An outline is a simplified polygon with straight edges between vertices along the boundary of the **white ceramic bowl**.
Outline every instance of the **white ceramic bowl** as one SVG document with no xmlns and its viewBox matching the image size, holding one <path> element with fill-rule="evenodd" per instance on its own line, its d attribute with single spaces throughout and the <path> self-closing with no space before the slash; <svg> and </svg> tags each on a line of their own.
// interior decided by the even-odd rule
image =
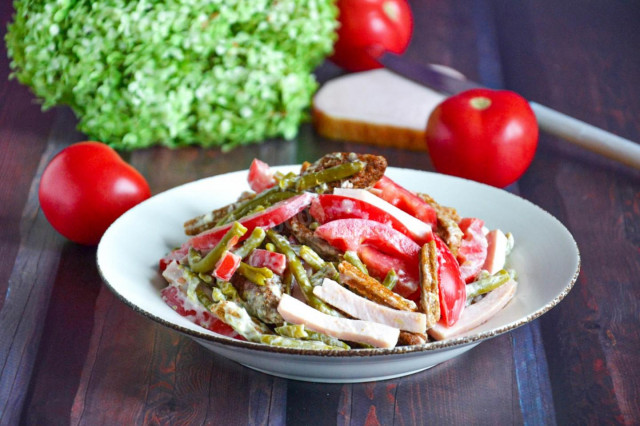
<svg viewBox="0 0 640 426">
<path fill-rule="evenodd" d="M 497 228 L 514 234 L 516 244 L 507 266 L 517 271 L 519 284 L 515 297 L 508 305 L 488 322 L 459 338 L 429 343 L 422 346 L 400 347 L 392 349 L 358 349 L 328 352 L 280 348 L 232 339 L 207 330 L 183 318 L 163 302 L 159 292 L 166 284 L 157 269 L 159 259 L 188 238 L 183 234 L 183 221 L 234 201 L 241 192 L 248 189 L 246 181 L 247 171 L 224 174 L 186 184 L 157 195 L 128 211 L 109 228 L 100 242 L 97 253 L 98 268 L 107 286 L 124 302 L 143 315 L 192 338 L 212 351 L 246 366 L 276 376 L 316 382 L 357 382 L 388 379 L 421 371 L 465 352 L 479 343 L 532 321 L 556 305 L 569 291 L 577 278 L 580 266 L 579 250 L 571 234 L 558 220 L 537 206 L 508 192 L 471 181 L 433 173 L 389 167 L 386 173 L 401 185 L 413 190 L 430 194 L 441 204 L 455 207 L 462 216 L 482 218 L 490 229 Z M 275 168 L 282 171 L 299 170 L 298 165 Z"/>
</svg>

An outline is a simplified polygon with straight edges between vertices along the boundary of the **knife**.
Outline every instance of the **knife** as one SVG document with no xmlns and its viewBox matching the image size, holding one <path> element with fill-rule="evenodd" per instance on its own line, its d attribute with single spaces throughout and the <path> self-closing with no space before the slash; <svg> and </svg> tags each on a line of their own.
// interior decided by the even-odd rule
<svg viewBox="0 0 640 426">
<path fill-rule="evenodd" d="M 540 130 L 562 138 L 579 146 L 634 168 L 640 169 L 640 145 L 634 142 L 532 101 L 528 101 L 537 119 Z M 412 62 L 401 56 L 385 52 L 377 61 L 390 71 L 447 95 L 452 95 L 475 88 L 486 88 L 480 84 L 443 71 L 441 67 Z"/>
</svg>

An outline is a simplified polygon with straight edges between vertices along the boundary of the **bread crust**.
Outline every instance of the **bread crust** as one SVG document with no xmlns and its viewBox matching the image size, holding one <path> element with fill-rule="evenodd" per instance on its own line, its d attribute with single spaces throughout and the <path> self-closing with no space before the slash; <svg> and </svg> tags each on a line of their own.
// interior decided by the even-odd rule
<svg viewBox="0 0 640 426">
<path fill-rule="evenodd" d="M 426 151 L 426 147 L 425 134 L 424 130 L 418 130 L 388 125 L 381 125 L 360 121 L 344 119 L 330 116 L 314 106 L 311 112 L 312 120 L 314 127 L 319 135 L 331 139 L 336 139 L 369 144 L 378 146 L 398 148 L 416 151 Z"/>
</svg>

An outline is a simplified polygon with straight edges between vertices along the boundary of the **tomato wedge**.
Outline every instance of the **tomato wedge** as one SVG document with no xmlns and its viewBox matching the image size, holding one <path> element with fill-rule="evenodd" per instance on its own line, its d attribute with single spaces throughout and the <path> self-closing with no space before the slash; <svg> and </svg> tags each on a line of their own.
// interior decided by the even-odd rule
<svg viewBox="0 0 640 426">
<path fill-rule="evenodd" d="M 256 158 L 252 162 L 249 171 L 247 180 L 251 189 L 257 193 L 259 193 L 275 185 L 276 183 L 273 172 L 271 170 L 268 164 Z"/>
<path fill-rule="evenodd" d="M 460 266 L 460 271 L 463 279 L 468 283 L 474 280 L 482 268 L 487 257 L 488 249 L 488 241 L 483 231 L 484 221 L 476 218 L 462 218 L 459 223 L 460 229 L 464 232 L 464 237 L 458 250 L 457 259 Z"/>
<path fill-rule="evenodd" d="M 466 285 L 461 275 L 458 263 L 446 244 L 438 236 L 434 235 L 436 245 L 438 266 L 437 270 L 438 278 L 440 309 L 441 307 L 441 321 L 447 326 L 451 326 L 457 322 L 465 306 L 466 300 Z"/>
<path fill-rule="evenodd" d="M 430 224 L 435 229 L 437 222 L 437 216 L 435 210 L 424 200 L 414 193 L 401 186 L 386 176 L 384 176 L 373 186 L 380 191 L 379 196 L 386 201 L 404 211 L 424 222 Z"/>
<path fill-rule="evenodd" d="M 362 245 L 358 250 L 358 255 L 362 261 L 367 267 L 369 274 L 382 282 L 388 273 L 392 268 L 398 276 L 398 281 L 393 290 L 393 291 L 406 298 L 417 301 L 419 296 L 419 272 L 417 262 L 409 262 L 383 253 L 371 246 L 367 245 Z"/>
<path fill-rule="evenodd" d="M 232 277 L 239 266 L 241 261 L 241 257 L 235 254 L 228 250 L 226 250 L 220 259 L 217 263 L 213 272 L 213 276 L 221 280 L 225 281 L 229 281 Z"/>
<path fill-rule="evenodd" d="M 384 210 L 365 201 L 346 196 L 331 194 L 322 194 L 312 201 L 309 211 L 312 217 L 321 224 L 340 219 L 356 218 L 372 220 L 389 226 L 407 236 L 415 240 L 418 238 L 398 219 Z M 427 240 L 430 240 L 432 234 L 429 231 Z M 418 243 L 424 242 L 425 237 L 418 241 Z"/>
<path fill-rule="evenodd" d="M 285 254 L 257 248 L 253 250 L 247 261 L 249 265 L 260 268 L 265 267 L 269 269 L 278 275 L 283 275 L 287 265 L 287 260 Z"/>
<path fill-rule="evenodd" d="M 420 246 L 407 236 L 387 225 L 367 219 L 339 219 L 324 224 L 320 226 L 315 230 L 315 234 L 325 240 L 338 249 L 344 251 L 358 251 L 359 247 L 364 244 L 368 244 L 385 253 L 405 260 L 411 263 L 417 264 Z"/>
</svg>

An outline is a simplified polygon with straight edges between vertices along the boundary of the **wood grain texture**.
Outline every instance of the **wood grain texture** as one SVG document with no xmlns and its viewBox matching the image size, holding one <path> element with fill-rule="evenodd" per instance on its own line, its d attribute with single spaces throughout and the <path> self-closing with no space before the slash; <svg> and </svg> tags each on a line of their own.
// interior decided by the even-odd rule
<svg viewBox="0 0 640 426">
<path fill-rule="evenodd" d="M 150 321 L 124 305 L 101 283 L 95 264 L 95 248 L 77 246 L 56 235 L 39 211 L 36 190 L 44 164 L 63 146 L 80 140 L 72 113 L 62 107 L 43 114 L 27 89 L 8 79 L 8 61 L 2 49 L 0 63 L 0 257 L 0 424 L 160 424 L 291 425 L 524 424 L 640 424 L 640 374 L 637 367 L 640 350 L 640 173 L 543 134 L 534 163 L 519 182 L 507 189 L 537 204 L 559 218 L 575 236 L 582 254 L 582 272 L 573 290 L 562 303 L 531 324 L 481 344 L 458 358 L 408 377 L 363 384 L 315 384 L 270 377 L 213 354 L 190 339 Z M 640 5 L 630 1 L 462 0 L 447 2 L 411 1 L 415 16 L 415 36 L 407 54 L 414 61 L 446 64 L 489 86 L 513 89 L 536 101 L 636 141 L 640 141 L 640 31 Z M 187 148 L 173 151 L 163 148 L 147 148 L 122 155 L 146 176 L 154 194 L 196 179 L 246 168 L 255 156 L 272 165 L 299 163 L 333 151 L 369 152 L 386 156 L 391 166 L 434 170 L 427 154 L 323 139 L 306 123 L 293 141 L 272 140 L 223 153 L 215 149 Z M 327 62 L 315 72 L 322 82 L 343 72 Z M 0 2 L 0 35 L 4 33 L 11 11 L 10 2 Z"/>
<path fill-rule="evenodd" d="M 640 220 L 637 208 L 640 184 L 640 173 L 544 135 L 534 163 L 519 185 L 523 195 L 551 212 L 563 221 L 574 235 L 581 250 L 583 270 L 574 289 L 560 306 L 541 319 L 541 329 L 547 355 L 558 423 L 594 424 L 615 422 L 632 425 L 638 421 L 640 376 L 637 369 L 640 342 L 637 325 L 640 321 L 638 305 L 639 297 L 637 224 Z M 503 65 L 508 86 L 525 94 L 530 98 L 633 140 L 640 140 L 638 85 L 640 81 L 640 58 L 631 47 L 640 44 L 640 35 L 633 29 L 640 15 L 638 4 L 625 4 L 618 2 L 563 2 L 559 4 L 524 2 L 521 9 L 515 11 L 510 2 L 494 2 L 499 26 Z"/>
</svg>

